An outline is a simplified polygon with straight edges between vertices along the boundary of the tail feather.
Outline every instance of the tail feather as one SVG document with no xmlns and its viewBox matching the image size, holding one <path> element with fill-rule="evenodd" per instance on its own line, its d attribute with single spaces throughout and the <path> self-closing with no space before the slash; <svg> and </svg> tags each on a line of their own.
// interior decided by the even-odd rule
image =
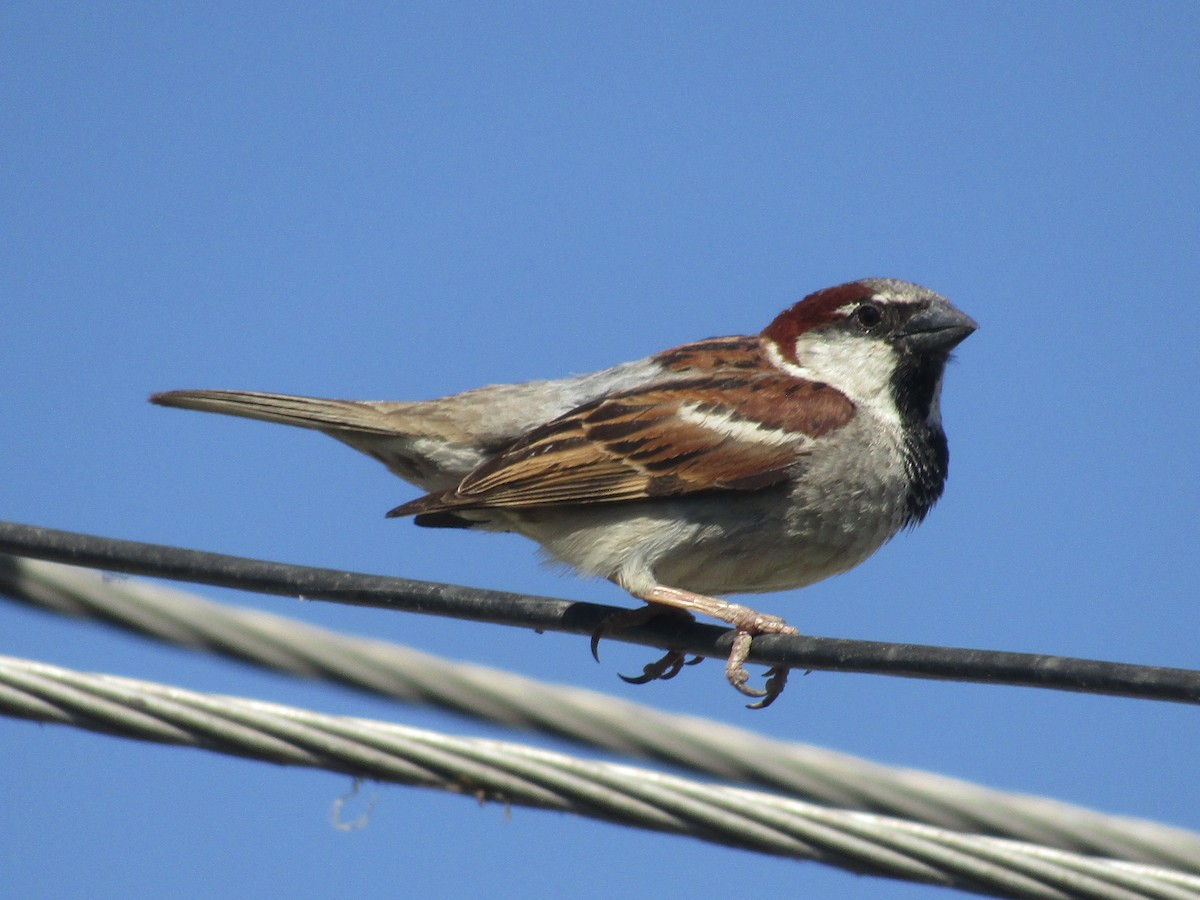
<svg viewBox="0 0 1200 900">
<path fill-rule="evenodd" d="M 395 435 L 396 427 L 388 427 L 387 415 L 372 404 L 359 401 L 339 400 L 257 392 L 214 390 L 178 390 L 153 394 L 149 400 L 158 405 L 219 413 L 325 431 L 350 431 L 362 434 Z"/>
<path fill-rule="evenodd" d="M 440 406 L 439 401 L 419 402 L 337 400 L 261 392 L 210 390 L 180 390 L 154 394 L 149 400 L 158 405 L 225 414 L 317 430 L 377 460 L 398 476 L 430 492 L 443 491 L 453 487 L 488 457 L 486 441 L 476 436 L 471 428 L 480 426 L 489 407 L 481 400 L 469 405 L 465 413 Z"/>
</svg>

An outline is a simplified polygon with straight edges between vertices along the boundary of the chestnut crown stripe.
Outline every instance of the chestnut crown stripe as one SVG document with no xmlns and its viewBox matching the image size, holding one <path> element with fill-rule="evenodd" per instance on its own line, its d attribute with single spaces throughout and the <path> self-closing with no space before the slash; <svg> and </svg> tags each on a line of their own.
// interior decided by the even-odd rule
<svg viewBox="0 0 1200 900">
<path fill-rule="evenodd" d="M 796 363 L 796 341 L 799 336 L 843 317 L 839 311 L 849 304 L 867 299 L 875 295 L 878 291 L 861 282 L 851 282 L 812 293 L 779 315 L 762 331 L 762 336 L 773 344 L 787 361 Z"/>
</svg>

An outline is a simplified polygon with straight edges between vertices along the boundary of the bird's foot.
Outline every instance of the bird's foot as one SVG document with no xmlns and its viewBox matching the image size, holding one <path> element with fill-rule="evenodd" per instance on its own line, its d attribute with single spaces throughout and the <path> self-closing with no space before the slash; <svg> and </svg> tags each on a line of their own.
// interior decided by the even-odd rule
<svg viewBox="0 0 1200 900">
<path fill-rule="evenodd" d="M 760 699 L 749 708 L 766 708 L 777 698 L 786 684 L 788 670 L 785 666 L 768 669 L 765 689 L 758 689 L 748 686 L 749 674 L 744 665 L 748 657 L 753 637 L 765 634 L 800 634 L 797 630 L 780 617 L 764 614 L 735 603 L 675 588 L 657 587 L 647 594 L 646 599 L 680 609 L 707 614 L 730 624 L 735 630 L 733 645 L 726 665 L 726 676 L 732 686 L 744 695 Z"/>
<path fill-rule="evenodd" d="M 606 619 L 592 636 L 592 651 L 596 657 L 599 638 L 603 633 L 645 622 L 660 610 L 683 612 L 691 619 L 694 613 L 709 615 L 730 624 L 735 630 L 733 644 L 726 665 L 726 676 L 730 684 L 742 694 L 759 700 L 748 707 L 758 709 L 768 707 L 782 692 L 786 684 L 789 670 L 786 666 L 774 666 L 766 672 L 767 680 L 763 690 L 748 686 L 749 674 L 745 667 L 753 638 L 759 635 L 779 634 L 798 635 L 799 631 L 779 617 L 760 613 L 747 607 L 714 597 L 660 585 L 645 591 L 630 591 L 650 605 L 641 609 L 617 614 Z M 641 676 L 634 678 L 622 677 L 634 683 L 673 678 L 683 665 L 698 662 L 700 657 L 685 663 L 683 651 L 673 650 L 660 659 L 646 666 Z"/>
</svg>

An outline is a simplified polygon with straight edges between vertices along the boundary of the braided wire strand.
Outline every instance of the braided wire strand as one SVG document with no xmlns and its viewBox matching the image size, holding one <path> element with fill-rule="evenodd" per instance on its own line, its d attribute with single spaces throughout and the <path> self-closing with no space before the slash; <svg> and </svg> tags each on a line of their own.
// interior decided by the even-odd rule
<svg viewBox="0 0 1200 900">
<path fill-rule="evenodd" d="M 317 767 L 361 777 L 441 789 L 506 803 L 563 811 L 652 830 L 680 834 L 764 853 L 818 861 L 863 873 L 943 885 L 1001 897 L 1199 900 L 1200 877 L 1163 868 L 1086 856 L 1005 839 L 964 834 L 875 814 L 834 809 L 741 788 L 708 784 L 625 765 L 584 760 L 508 742 L 462 738 L 372 720 L 331 716 L 260 701 L 206 694 L 116 676 L 81 673 L 43 663 L 0 657 L 0 710 L 12 716 L 71 725 L 138 739 L 185 745 L 284 764 Z"/>
<path fill-rule="evenodd" d="M 774 740 L 711 720 L 667 713 L 581 689 L 551 685 L 482 666 L 452 662 L 389 643 L 343 635 L 280 616 L 221 604 L 141 581 L 105 578 L 89 571 L 39 561 L 0 556 L 0 591 L 13 599 L 69 615 L 89 617 L 168 642 L 203 649 L 295 675 L 327 679 L 397 699 L 440 706 L 474 718 L 534 730 L 617 753 L 656 759 L 686 769 L 769 788 L 810 802 L 909 819 L 946 829 L 1018 839 L 1061 849 L 1200 872 L 1200 835 L 1147 821 L 1102 814 L 1044 798 L 1001 792 L 932 773 L 888 767 L 809 745 Z"/>
</svg>

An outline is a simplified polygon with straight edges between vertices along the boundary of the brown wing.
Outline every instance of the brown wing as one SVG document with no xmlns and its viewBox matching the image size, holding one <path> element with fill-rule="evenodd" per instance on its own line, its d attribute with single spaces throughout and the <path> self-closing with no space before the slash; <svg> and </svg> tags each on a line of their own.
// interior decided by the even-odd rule
<svg viewBox="0 0 1200 900">
<path fill-rule="evenodd" d="M 395 509 L 390 515 L 410 515 L 472 508 L 537 506 L 624 501 L 709 490 L 745 490 L 763 488 L 785 479 L 812 439 L 846 424 L 854 414 L 853 402 L 827 385 L 799 380 L 779 374 L 740 374 L 725 376 L 706 375 L 611 396 L 580 407 L 535 430 L 507 450 L 475 469 L 453 490 L 420 498 Z"/>
</svg>

